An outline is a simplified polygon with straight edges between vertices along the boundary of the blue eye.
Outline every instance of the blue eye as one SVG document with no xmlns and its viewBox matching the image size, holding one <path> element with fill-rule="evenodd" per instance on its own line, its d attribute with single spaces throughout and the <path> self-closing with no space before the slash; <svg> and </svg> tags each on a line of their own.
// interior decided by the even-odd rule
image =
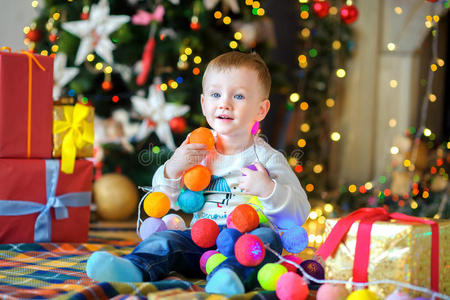
<svg viewBox="0 0 450 300">
<path fill-rule="evenodd" d="M 235 98 L 239 100 L 245 99 L 244 98 L 244 96 L 240 94 L 236 94 L 238 95 L 235 95 Z"/>
<path fill-rule="evenodd" d="M 220 96 L 220 94 L 215 92 L 216 93 L 212 93 L 211 96 L 215 98 L 219 98 Z"/>
</svg>

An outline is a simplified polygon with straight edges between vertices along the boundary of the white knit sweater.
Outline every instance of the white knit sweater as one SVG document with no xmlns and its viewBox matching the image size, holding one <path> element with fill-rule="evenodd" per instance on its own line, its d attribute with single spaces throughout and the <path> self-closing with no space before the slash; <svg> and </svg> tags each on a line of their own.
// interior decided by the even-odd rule
<svg viewBox="0 0 450 300">
<path fill-rule="evenodd" d="M 297 225 L 302 225 L 307 219 L 310 209 L 310 205 L 298 179 L 292 170 L 283 154 L 273 148 L 260 138 L 256 136 L 254 144 L 240 153 L 229 155 L 223 155 L 214 150 L 208 155 L 203 164 L 210 169 L 213 175 L 211 182 L 204 192 L 206 200 L 205 204 L 201 210 L 195 213 L 191 225 L 199 218 L 210 218 L 220 225 L 226 224 L 227 215 L 239 204 L 246 203 L 252 196 L 241 192 L 239 188 L 239 177 L 242 176 L 241 169 L 259 160 L 269 172 L 271 178 L 275 184 L 273 192 L 267 198 L 259 198 L 263 206 L 263 211 L 270 221 L 282 230 Z M 170 198 L 173 209 L 178 210 L 176 203 L 177 198 L 183 185 L 181 177 L 177 179 L 169 179 L 164 176 L 165 164 L 160 166 L 154 175 L 152 183 L 154 189 L 164 192 Z"/>
</svg>

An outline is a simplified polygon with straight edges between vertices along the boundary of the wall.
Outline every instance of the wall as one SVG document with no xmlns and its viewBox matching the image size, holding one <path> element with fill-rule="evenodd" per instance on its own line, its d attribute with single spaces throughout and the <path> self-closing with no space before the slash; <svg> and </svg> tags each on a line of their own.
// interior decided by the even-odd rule
<svg viewBox="0 0 450 300">
<path fill-rule="evenodd" d="M 338 128 L 342 128 L 341 137 L 339 164 L 339 177 L 342 182 L 362 184 L 369 180 L 373 180 L 386 173 L 386 168 L 391 160 L 390 148 L 393 144 L 395 137 L 403 135 L 406 129 L 411 125 L 416 123 L 417 110 L 420 106 L 422 99 L 418 99 L 419 69 L 419 50 L 428 31 L 424 25 L 426 15 L 442 14 L 444 11 L 441 3 L 434 4 L 426 1 L 391 0 L 381 1 L 357 1 L 360 14 L 359 19 L 354 25 L 355 33 L 356 52 L 348 67 L 348 76 L 345 82 L 345 89 L 344 102 Z M 386 46 L 390 41 L 397 45 L 396 51 L 388 51 Z M 404 12 L 400 15 L 395 14 L 393 9 L 397 6 L 401 6 Z M 391 88 L 389 82 L 394 79 L 398 82 L 397 88 Z M 398 124 L 394 127 L 389 127 L 389 119 L 395 119 Z"/>
<path fill-rule="evenodd" d="M 23 28 L 29 24 L 37 16 L 38 8 L 33 8 L 31 5 L 32 0 L 0 0 L 0 47 L 7 46 L 16 51 L 22 49 L 27 49 L 23 42 L 24 38 Z"/>
</svg>

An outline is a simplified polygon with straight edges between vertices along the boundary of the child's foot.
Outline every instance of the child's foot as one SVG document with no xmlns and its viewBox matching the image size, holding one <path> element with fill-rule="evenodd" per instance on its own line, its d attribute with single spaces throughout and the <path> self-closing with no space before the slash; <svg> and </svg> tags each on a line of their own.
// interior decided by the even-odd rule
<svg viewBox="0 0 450 300">
<path fill-rule="evenodd" d="M 224 294 L 227 296 L 233 296 L 231 295 L 241 294 L 245 292 L 244 286 L 243 284 L 235 272 L 230 269 L 226 268 L 222 268 L 215 273 L 209 280 L 204 290 L 209 293 Z"/>
<path fill-rule="evenodd" d="M 143 282 L 143 275 L 140 269 L 130 261 L 126 259 L 113 255 L 107 252 L 101 251 L 97 251 L 92 254 L 87 261 L 86 270 L 87 275 L 92 279 L 103 282 L 104 281 L 134 282 Z"/>
</svg>

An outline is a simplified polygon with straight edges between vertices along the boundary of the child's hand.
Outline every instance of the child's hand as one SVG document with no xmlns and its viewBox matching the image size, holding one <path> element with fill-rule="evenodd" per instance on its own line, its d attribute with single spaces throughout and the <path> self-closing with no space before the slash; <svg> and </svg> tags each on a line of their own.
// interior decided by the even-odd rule
<svg viewBox="0 0 450 300">
<path fill-rule="evenodd" d="M 165 168 L 165 177 L 173 179 L 178 178 L 183 175 L 185 171 L 201 163 L 208 153 L 207 146 L 202 144 L 188 144 L 188 138 L 186 138 L 182 144 L 177 148 L 171 158 L 167 162 Z"/>
<path fill-rule="evenodd" d="M 256 161 L 254 164 L 257 170 L 256 171 L 246 168 L 241 169 L 241 171 L 244 175 L 239 178 L 239 187 L 244 193 L 264 198 L 270 195 L 273 191 L 275 184 L 270 178 L 266 170 L 262 164 Z"/>
</svg>

